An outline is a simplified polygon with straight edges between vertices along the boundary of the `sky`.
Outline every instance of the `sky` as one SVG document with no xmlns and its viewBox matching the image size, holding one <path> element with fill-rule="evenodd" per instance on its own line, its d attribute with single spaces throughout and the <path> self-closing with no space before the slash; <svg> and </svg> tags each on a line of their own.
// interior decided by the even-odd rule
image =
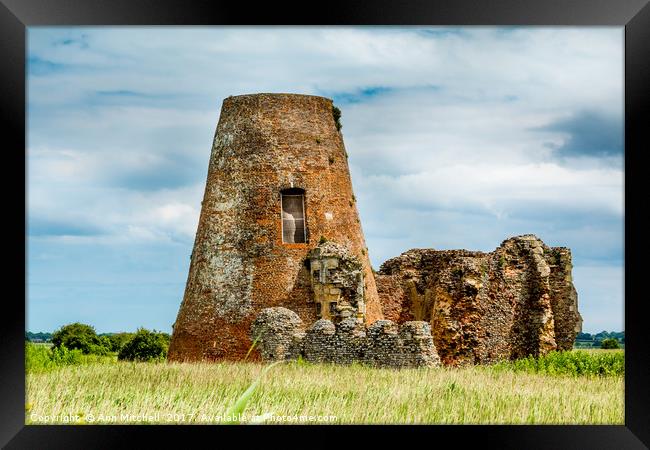
<svg viewBox="0 0 650 450">
<path fill-rule="evenodd" d="M 493 250 L 509 237 L 533 232 L 548 245 L 570 247 L 573 257 L 573 275 L 585 332 L 624 330 L 624 246 L 623 27 L 124 27 L 29 27 L 27 55 L 27 330 L 48 332 L 75 321 L 93 325 L 98 332 L 130 331 L 142 327 L 170 332 L 184 293 L 213 139 L 223 99 L 231 95 L 265 92 L 302 93 L 330 97 L 342 112 L 342 130 L 359 211 L 373 268 L 411 248 Z"/>
</svg>

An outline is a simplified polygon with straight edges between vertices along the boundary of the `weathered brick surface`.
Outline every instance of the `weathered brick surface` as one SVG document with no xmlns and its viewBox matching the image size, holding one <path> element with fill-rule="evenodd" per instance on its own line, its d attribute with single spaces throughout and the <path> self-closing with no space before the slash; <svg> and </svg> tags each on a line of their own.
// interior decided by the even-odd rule
<svg viewBox="0 0 650 450">
<path fill-rule="evenodd" d="M 293 310 L 306 324 L 318 320 L 312 299 L 310 273 L 304 263 L 309 251 L 317 245 L 321 236 L 345 246 L 363 264 L 364 278 L 365 319 L 368 323 L 383 318 L 352 189 L 346 153 L 341 134 L 337 131 L 333 117 L 331 100 L 314 96 L 283 94 L 257 94 L 231 97 L 224 100 L 210 158 L 206 185 L 185 293 L 174 327 L 168 356 L 169 360 L 194 360 L 241 359 L 246 355 L 251 344 L 249 328 L 257 313 L 266 307 L 283 306 Z M 282 242 L 280 191 L 292 187 L 305 189 L 307 243 L 286 244 Z"/>
<path fill-rule="evenodd" d="M 385 262 L 375 277 L 384 310 L 384 316 L 400 322 L 407 320 L 424 320 L 430 322 L 435 346 L 443 363 L 449 365 L 486 363 L 529 355 L 545 354 L 550 350 L 571 348 L 581 321 L 577 308 L 577 296 L 571 281 L 571 257 L 567 248 L 550 248 L 533 235 L 525 235 L 506 240 L 493 252 L 489 253 L 454 250 L 413 249 Z"/>
</svg>

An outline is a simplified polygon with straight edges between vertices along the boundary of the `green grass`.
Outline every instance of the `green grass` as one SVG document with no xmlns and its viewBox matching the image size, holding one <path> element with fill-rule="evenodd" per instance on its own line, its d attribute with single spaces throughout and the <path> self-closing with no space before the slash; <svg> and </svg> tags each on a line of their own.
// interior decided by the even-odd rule
<svg viewBox="0 0 650 450">
<path fill-rule="evenodd" d="M 538 373 L 552 375 L 585 376 L 624 376 L 625 364 L 623 350 L 574 350 L 566 352 L 552 352 L 542 357 L 537 358 L 531 357 L 496 364 L 494 368 L 498 370 L 503 369 L 519 372 Z"/>
<path fill-rule="evenodd" d="M 117 355 L 113 353 L 106 355 L 85 355 L 79 350 L 69 350 L 65 348 L 56 349 L 52 349 L 50 345 L 26 343 L 25 347 L 26 355 L 26 371 L 32 373 L 47 372 L 55 370 L 62 367 L 74 365 L 103 364 L 117 363 Z"/>
<path fill-rule="evenodd" d="M 343 366 L 305 363 L 301 361 L 271 366 L 251 362 L 229 363 L 155 363 L 115 362 L 108 364 L 103 362 L 61 366 L 52 370 L 27 373 L 26 423 L 65 423 L 71 416 L 73 423 L 245 423 L 257 422 L 276 423 L 275 419 L 283 419 L 281 423 L 350 423 L 505 424 L 623 424 L 623 409 L 624 380 L 622 374 L 563 374 L 561 370 L 540 372 L 539 366 L 507 364 L 461 368 L 379 369 L 359 365 Z M 566 363 L 559 364 L 551 355 L 543 367 L 564 367 Z M 608 352 L 594 351 L 592 356 L 598 360 Z M 309 416 L 322 418 L 320 422 L 310 420 Z M 565 355 L 566 361 L 574 361 L 573 356 Z"/>
</svg>

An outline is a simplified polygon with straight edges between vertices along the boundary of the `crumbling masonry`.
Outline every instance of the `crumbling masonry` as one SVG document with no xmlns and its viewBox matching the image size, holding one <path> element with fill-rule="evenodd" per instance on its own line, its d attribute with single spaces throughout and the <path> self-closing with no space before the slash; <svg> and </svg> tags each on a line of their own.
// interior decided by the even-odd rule
<svg viewBox="0 0 650 450">
<path fill-rule="evenodd" d="M 378 320 L 367 328 L 353 318 L 344 319 L 335 325 L 330 320 L 321 319 L 312 324 L 306 331 L 302 322 L 296 314 L 283 307 L 265 308 L 253 323 L 250 333 L 257 338 L 257 347 L 264 360 L 287 360 L 302 357 L 307 361 L 346 364 L 358 362 L 380 367 L 392 367 L 396 368 L 428 366 L 438 366 L 440 362 L 434 346 L 428 322 L 419 321 L 407 322 L 399 326 L 390 320 Z"/>
<path fill-rule="evenodd" d="M 444 365 L 457 365 L 487 363 L 530 355 L 544 354 L 552 350 L 571 350 L 577 332 L 581 329 L 582 320 L 577 310 L 577 295 L 571 279 L 571 257 L 569 249 L 561 247 L 550 248 L 532 234 L 507 239 L 494 252 L 488 253 L 453 250 L 413 249 L 383 263 L 375 278 L 382 303 L 384 317 L 399 323 L 412 320 L 424 320 L 430 323 L 436 348 Z"/>
<path fill-rule="evenodd" d="M 349 363 L 357 362 L 384 367 L 406 367 L 477 364 L 571 348 L 582 321 L 577 309 L 577 295 L 571 280 L 571 252 L 565 247 L 550 248 L 532 234 L 511 238 L 491 253 L 454 250 L 413 249 L 385 262 L 376 274 L 372 271 L 352 189 L 345 149 L 331 100 L 322 97 L 287 94 L 257 94 L 225 98 L 210 157 L 207 181 L 184 297 L 173 330 L 168 359 L 174 361 L 244 359 L 280 360 L 300 357 L 313 362 Z"/>
</svg>

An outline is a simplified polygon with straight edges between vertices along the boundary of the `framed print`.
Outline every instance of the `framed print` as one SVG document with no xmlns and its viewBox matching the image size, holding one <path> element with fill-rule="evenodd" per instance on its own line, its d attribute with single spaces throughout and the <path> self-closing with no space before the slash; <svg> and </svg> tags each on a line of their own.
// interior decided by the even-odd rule
<svg viewBox="0 0 650 450">
<path fill-rule="evenodd" d="M 644 331 L 640 274 L 644 224 L 641 164 L 648 101 L 650 8 L 645 0 L 558 3 L 519 1 L 374 3 L 371 8 L 336 2 L 313 15 L 277 6 L 189 3 L 22 1 L 2 0 L 2 114 L 8 130 L 6 192 L 13 193 L 24 174 L 24 197 L 13 195 L 12 227 L 23 227 L 22 264 L 8 264 L 7 280 L 24 278 L 24 304 L 8 296 L 3 330 L 2 443 L 9 448 L 110 446 L 199 433 L 201 439 L 248 438 L 248 424 L 270 439 L 286 439 L 286 433 L 351 433 L 378 442 L 389 434 L 420 439 L 446 439 L 501 448 L 644 448 L 649 445 L 647 335 Z"/>
</svg>

